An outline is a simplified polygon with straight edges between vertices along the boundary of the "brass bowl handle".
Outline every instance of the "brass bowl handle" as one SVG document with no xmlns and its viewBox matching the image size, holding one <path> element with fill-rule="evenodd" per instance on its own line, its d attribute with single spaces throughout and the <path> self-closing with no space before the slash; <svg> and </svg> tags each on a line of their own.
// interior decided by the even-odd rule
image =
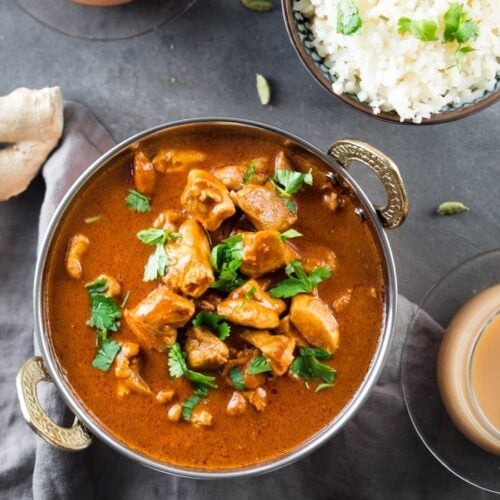
<svg viewBox="0 0 500 500">
<path fill-rule="evenodd" d="M 37 394 L 37 385 L 43 381 L 51 381 L 50 376 L 41 357 L 36 356 L 27 360 L 23 365 L 19 371 L 16 380 L 17 393 L 22 413 L 24 418 L 28 424 L 39 436 L 52 445 L 63 450 L 70 451 L 79 451 L 88 447 L 92 441 L 92 436 L 76 417 L 71 428 L 62 427 L 56 424 L 46 415 L 41 406 Z"/>
<path fill-rule="evenodd" d="M 328 154 L 334 158 L 343 168 L 348 169 L 353 160 L 358 160 L 370 168 L 378 177 L 383 184 L 385 188 L 387 196 L 387 204 L 383 207 L 375 207 L 383 226 L 389 229 L 396 228 L 402 224 L 407 217 L 409 208 L 406 190 L 397 165 L 387 156 L 377 149 L 363 142 L 350 139 L 343 139 L 333 143 L 328 150 Z"/>
</svg>

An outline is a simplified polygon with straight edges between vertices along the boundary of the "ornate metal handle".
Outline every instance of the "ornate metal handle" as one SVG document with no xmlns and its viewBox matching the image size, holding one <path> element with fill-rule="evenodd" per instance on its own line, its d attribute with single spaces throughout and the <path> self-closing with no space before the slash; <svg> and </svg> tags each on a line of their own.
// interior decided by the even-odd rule
<svg viewBox="0 0 500 500">
<path fill-rule="evenodd" d="M 408 214 L 408 199 L 405 187 L 398 168 L 394 162 L 382 152 L 366 143 L 360 141 L 348 139 L 343 139 L 333 143 L 328 150 L 328 154 L 335 158 L 338 163 L 347 170 L 353 160 L 357 160 L 363 163 L 367 166 L 376 174 L 383 184 L 386 190 L 387 196 L 387 204 L 383 207 L 375 207 L 383 226 L 389 229 L 395 228 L 401 225 L 404 221 Z"/>
<path fill-rule="evenodd" d="M 18 373 L 16 380 L 17 391 L 22 413 L 24 418 L 28 424 L 39 436 L 52 445 L 63 450 L 70 451 L 78 451 L 86 448 L 92 443 L 92 436 L 76 417 L 71 428 L 65 428 L 57 425 L 45 414 L 40 404 L 36 391 L 38 383 L 45 381 L 52 381 L 41 357 L 37 356 L 29 359 L 23 365 Z"/>
</svg>

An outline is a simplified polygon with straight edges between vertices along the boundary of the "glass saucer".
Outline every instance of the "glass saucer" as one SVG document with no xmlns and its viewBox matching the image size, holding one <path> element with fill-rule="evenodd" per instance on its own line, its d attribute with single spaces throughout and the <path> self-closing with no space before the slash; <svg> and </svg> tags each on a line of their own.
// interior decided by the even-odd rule
<svg viewBox="0 0 500 500">
<path fill-rule="evenodd" d="M 122 40 L 148 33 L 166 24 L 188 9 L 197 0 L 135 0 L 128 4 L 110 7 L 100 7 L 81 4 L 68 0 L 16 0 L 21 10 L 46 27 L 56 32 L 77 38 L 98 41 Z"/>
<path fill-rule="evenodd" d="M 402 357 L 402 382 L 405 401 L 410 418 L 417 433 L 428 449 L 441 464 L 458 477 L 472 485 L 487 491 L 500 494 L 500 457 L 487 453 L 468 440 L 454 425 L 442 403 L 437 385 L 436 370 L 437 356 L 443 332 L 459 308 L 475 295 L 485 289 L 500 283 L 500 249 L 496 249 L 471 258 L 450 272 L 429 291 L 421 303 L 409 327 Z"/>
</svg>

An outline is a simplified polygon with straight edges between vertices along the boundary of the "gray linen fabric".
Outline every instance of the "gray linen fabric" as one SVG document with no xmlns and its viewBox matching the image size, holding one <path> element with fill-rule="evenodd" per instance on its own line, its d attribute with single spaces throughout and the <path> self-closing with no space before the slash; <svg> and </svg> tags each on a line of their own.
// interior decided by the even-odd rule
<svg viewBox="0 0 500 500">
<path fill-rule="evenodd" d="M 88 450 L 75 454 L 59 451 L 34 436 L 22 420 L 14 390 L 14 379 L 20 364 L 32 354 L 32 331 L 25 327 L 23 319 L 31 313 L 31 267 L 22 265 L 25 260 L 34 257 L 33 247 L 27 251 L 15 245 L 16 220 L 12 216 L 12 222 L 0 227 L 0 258 L 2 282 L 0 289 L 0 346 L 4 355 L 0 370 L 0 451 L 0 498 L 71 499 L 79 498 L 96 499 L 216 498 L 261 499 L 397 498 L 406 499 L 429 498 L 477 498 L 486 496 L 456 479 L 434 460 L 419 441 L 406 414 L 399 381 L 401 351 L 407 326 L 416 307 L 400 296 L 395 337 L 383 374 L 369 399 L 354 419 L 326 445 L 308 457 L 282 470 L 256 478 L 224 481 L 195 481 L 159 474 L 124 458 L 97 440 Z M 90 163 L 113 144 L 112 138 L 81 105 L 68 104 L 65 111 L 65 133 L 62 143 L 47 162 L 43 172 L 46 183 L 46 194 L 40 217 L 41 236 L 53 211 L 70 185 Z M 55 420 L 62 423 L 71 421 L 71 417 L 51 385 L 42 390 L 41 398 L 45 407 Z M 16 286 L 17 294 L 10 295 L 9 285 L 22 279 L 23 287 Z"/>
</svg>

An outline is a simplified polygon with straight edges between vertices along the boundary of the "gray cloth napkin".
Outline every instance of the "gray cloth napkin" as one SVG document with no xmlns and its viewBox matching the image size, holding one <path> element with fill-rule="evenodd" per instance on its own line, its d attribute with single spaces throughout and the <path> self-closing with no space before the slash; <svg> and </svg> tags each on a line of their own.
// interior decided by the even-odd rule
<svg viewBox="0 0 500 500">
<path fill-rule="evenodd" d="M 403 499 L 432 498 L 478 498 L 482 494 L 452 476 L 434 460 L 417 438 L 406 413 L 399 380 L 401 351 L 407 326 L 416 308 L 403 297 L 399 297 L 395 336 L 385 369 L 376 387 L 364 406 L 345 428 L 315 453 L 286 468 L 260 477 L 222 481 L 196 481 L 160 474 L 124 458 L 96 439 L 90 448 L 81 453 L 68 453 L 57 450 L 34 436 L 22 420 L 13 387 L 16 370 L 30 354 L 30 332 L 24 331 L 21 324 L 9 324 L 10 311 L 8 307 L 0 308 L 1 346 L 4 353 L 9 351 L 9 357 L 0 367 L 0 387 L 1 429 L 8 431 L 0 436 L 1 461 L 0 466 L 0 498 L 71 499 L 77 498 L 94 499 L 118 498 L 123 499 L 190 498 L 198 499 L 260 499 L 399 498 Z M 90 163 L 113 145 L 112 138 L 82 105 L 68 104 L 65 110 L 65 131 L 62 143 L 46 163 L 43 172 L 46 183 L 46 193 L 40 217 L 40 237 L 44 232 L 48 221 L 59 201 L 72 183 Z M 48 385 L 41 395 L 44 406 L 55 420 L 61 423 L 71 422 L 72 418 L 52 386 Z M 8 300 L 8 292 L 2 289 L 2 299 Z M 10 254 L 13 266 L 16 257 Z"/>
</svg>

